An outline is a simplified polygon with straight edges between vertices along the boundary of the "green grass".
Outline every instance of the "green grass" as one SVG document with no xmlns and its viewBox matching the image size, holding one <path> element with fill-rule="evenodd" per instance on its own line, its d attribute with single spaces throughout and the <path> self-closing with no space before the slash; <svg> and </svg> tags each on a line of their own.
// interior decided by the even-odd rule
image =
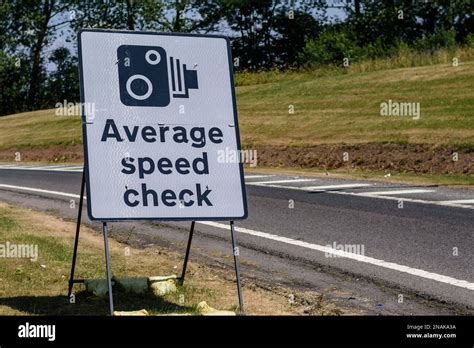
<svg viewBox="0 0 474 348">
<path fill-rule="evenodd" d="M 1 216 L 0 214 L 0 231 L 6 232 L 12 230 L 16 225 L 16 221 L 10 217 L 6 216 Z"/>
<path fill-rule="evenodd" d="M 38 147 L 46 147 L 52 145 L 66 144 L 66 145 L 82 143 L 81 118 L 78 116 L 57 116 L 54 109 L 29 112 L 8 116 L 0 117 L 0 149 Z"/>
<path fill-rule="evenodd" d="M 318 144 L 386 142 L 461 145 L 471 147 L 474 143 L 474 96 L 472 92 L 474 77 L 474 62 L 467 62 L 460 66 L 440 65 L 325 76 L 317 76 L 317 73 L 291 73 L 288 79 L 254 85 L 247 85 L 238 88 L 238 100 L 241 132 L 244 145 L 314 145 Z M 420 120 L 414 120 L 410 117 L 380 117 L 380 104 L 389 100 L 420 103 L 421 115 Z M 294 105 L 294 115 L 288 112 L 289 105 Z"/>
<path fill-rule="evenodd" d="M 347 69 L 328 68 L 308 71 L 245 73 L 237 74 L 237 99 L 243 146 L 274 145 L 303 146 L 309 145 L 343 143 L 414 143 L 451 145 L 470 150 L 474 147 L 474 50 L 463 49 L 459 52 L 451 53 L 443 50 L 434 57 L 402 56 L 388 60 L 379 60 L 357 63 Z M 53 109 L 0 117 L 0 149 L 19 147 L 39 147 L 57 144 L 76 144 L 81 142 L 81 121 L 79 116 L 56 116 Z M 421 103 L 421 118 L 415 121 L 410 117 L 380 117 L 380 103 L 389 101 Z M 453 67 L 451 63 L 443 64 L 432 64 L 452 60 L 453 55 L 459 56 L 459 66 Z M 294 114 L 289 113 L 290 104 L 294 107 Z M 430 64 L 421 67 L 417 64 Z"/>
<path fill-rule="evenodd" d="M 34 262 L 23 258 L 0 259 L 0 314 L 28 314 L 32 315 L 55 314 L 76 314 L 103 315 L 107 314 L 107 300 L 96 298 L 82 291 L 76 293 L 76 304 L 70 304 L 66 296 L 67 275 L 70 268 L 72 247 L 69 243 L 65 243 L 64 237 L 57 237 L 47 234 L 49 228 L 41 229 L 37 221 L 29 219 L 22 210 L 15 209 L 11 206 L 0 205 L 0 243 L 31 245 L 36 245 L 38 249 L 38 260 Z M 150 314 L 177 313 L 187 313 L 196 314 L 196 304 L 184 305 L 178 305 L 179 295 L 183 294 L 188 300 L 205 295 L 208 300 L 216 296 L 210 289 L 201 289 L 186 285 L 179 288 L 178 293 L 168 295 L 162 298 L 158 298 L 149 294 L 143 295 L 121 294 L 119 290 L 115 294 L 117 307 L 121 310 L 136 310 L 142 308 L 146 308 Z M 105 278 L 102 250 L 85 246 L 83 242 L 78 255 L 76 274 L 86 278 Z M 125 275 L 130 267 L 130 262 L 126 262 L 123 256 L 114 252 L 114 275 Z M 10 310 L 6 310 L 2 306 L 10 307 Z"/>
<path fill-rule="evenodd" d="M 0 315 L 109 315 L 108 298 L 99 298 L 85 291 L 85 286 L 79 283 L 74 286 L 75 303 L 71 303 L 67 295 L 67 289 L 72 257 L 75 224 L 50 215 L 0 202 L 0 242 L 2 249 L 8 245 L 33 245 L 37 247 L 37 259 L 32 260 L 24 255 L 20 257 L 0 257 Z M 129 294 L 119 286 L 114 286 L 114 295 L 115 309 L 119 311 L 132 311 L 146 309 L 150 315 L 176 314 L 201 315 L 198 304 L 205 300 L 211 307 L 226 310 L 235 310 L 237 302 L 233 275 L 218 263 L 211 267 L 190 261 L 188 265 L 186 280 L 183 286 L 177 285 L 177 292 L 155 297 L 150 291 L 143 294 Z M 141 277 L 176 274 L 180 269 L 183 259 L 183 254 L 157 246 L 138 249 L 129 244 L 124 244 L 115 239 L 115 231 L 110 231 L 109 245 L 112 265 L 112 273 L 114 277 Z M 82 226 L 76 266 L 76 279 L 105 279 L 103 240 L 100 234 L 86 226 Z M 247 313 L 264 314 L 294 314 L 299 312 L 289 305 L 286 297 L 270 291 L 251 287 L 253 283 L 247 280 L 245 290 Z M 320 310 L 332 308 L 334 304 L 324 304 Z M 337 314 L 339 310 L 338 306 L 330 313 Z M 126 247 L 130 253 L 124 253 Z M 285 292 L 290 290 L 281 288 Z"/>
</svg>

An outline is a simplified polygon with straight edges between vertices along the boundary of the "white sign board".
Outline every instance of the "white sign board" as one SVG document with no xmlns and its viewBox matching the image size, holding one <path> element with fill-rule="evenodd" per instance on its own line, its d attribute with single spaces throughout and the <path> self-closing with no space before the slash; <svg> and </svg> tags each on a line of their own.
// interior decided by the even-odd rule
<svg viewBox="0 0 474 348">
<path fill-rule="evenodd" d="M 89 217 L 96 221 L 146 219 L 179 220 L 230 220 L 246 218 L 247 208 L 242 164 L 240 162 L 240 143 L 229 41 L 226 37 L 85 29 L 79 32 L 80 77 L 88 210 Z"/>
</svg>

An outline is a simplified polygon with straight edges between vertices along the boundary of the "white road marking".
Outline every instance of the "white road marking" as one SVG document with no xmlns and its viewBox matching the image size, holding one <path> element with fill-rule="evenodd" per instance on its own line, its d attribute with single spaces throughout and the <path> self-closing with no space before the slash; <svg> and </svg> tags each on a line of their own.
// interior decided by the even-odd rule
<svg viewBox="0 0 474 348">
<path fill-rule="evenodd" d="M 442 201 L 433 201 L 417 199 L 386 196 L 369 195 L 365 195 L 361 193 L 353 192 L 333 191 L 332 193 L 331 191 L 327 193 L 334 194 L 356 196 L 370 198 L 382 199 L 400 201 L 418 203 L 435 205 L 460 208 L 474 209 L 474 206 L 465 205 L 459 204 L 447 204 Z"/>
<path fill-rule="evenodd" d="M 355 188 L 372 186 L 374 184 L 359 184 L 355 183 L 353 184 L 345 184 L 329 185 L 315 186 L 301 187 L 299 188 L 303 190 L 314 191 L 323 191 L 336 189 L 349 188 Z"/>
<path fill-rule="evenodd" d="M 240 227 L 235 227 L 235 231 L 245 234 L 276 241 L 288 244 L 322 252 L 329 253 L 350 259 L 365 263 L 401 272 L 447 284 L 471 290 L 474 290 L 474 284 L 465 280 L 456 279 L 451 277 L 414 268 L 365 256 L 347 252 L 316 244 L 306 242 L 289 238 L 258 231 Z M 209 221 L 198 221 L 197 223 L 228 230 L 229 226 L 225 224 Z"/>
<path fill-rule="evenodd" d="M 382 195 L 396 195 L 420 193 L 435 192 L 435 190 L 419 189 L 413 189 L 411 190 L 399 190 L 383 191 L 363 192 L 359 192 L 359 195 L 363 196 Z"/>
<path fill-rule="evenodd" d="M 351 184 L 335 185 L 331 185 L 308 187 L 287 186 L 281 185 L 262 185 L 261 186 L 287 189 L 309 191 L 308 189 L 315 188 L 316 190 L 311 192 L 325 192 L 331 194 L 349 195 L 354 196 L 369 198 L 373 198 L 391 200 L 409 202 L 427 204 L 442 206 L 461 208 L 468 209 L 474 209 L 474 206 L 464 204 L 456 203 L 444 203 L 444 201 L 436 201 L 406 198 L 395 197 L 372 194 L 366 194 L 372 192 L 354 192 L 338 191 L 333 189 L 342 188 L 352 188 L 360 187 L 371 186 L 371 184 Z M 248 185 L 255 185 L 259 182 L 255 183 L 245 183 Z"/>
<path fill-rule="evenodd" d="M 78 171 L 78 170 L 82 171 L 83 168 L 81 167 L 77 167 L 73 166 L 75 167 L 64 167 L 53 169 L 51 170 L 54 171 Z"/>
<path fill-rule="evenodd" d="M 0 169 L 21 170 L 43 171 L 54 171 L 73 172 L 82 171 L 82 167 L 74 166 L 37 166 L 39 165 L 33 166 L 20 166 L 16 165 L 18 166 L 14 166 L 6 167 L 0 166 Z"/>
<path fill-rule="evenodd" d="M 21 169 L 22 166 L 14 165 L 2 165 L 1 164 L 0 169 Z"/>
<path fill-rule="evenodd" d="M 280 180 L 268 181 L 252 182 L 247 184 L 252 185 L 262 185 L 273 184 L 288 183 L 305 182 L 316 181 L 320 181 L 317 179 L 284 179 L 286 180 Z"/>
<path fill-rule="evenodd" d="M 264 178 L 272 177 L 272 175 L 245 175 L 246 180 L 247 179 L 251 179 Z"/>
<path fill-rule="evenodd" d="M 12 189 L 28 191 L 33 192 L 44 193 L 63 196 L 68 197 L 76 198 L 80 198 L 80 195 L 62 192 L 56 191 L 47 190 L 35 188 L 19 186 L 12 185 L 0 184 L 0 188 Z M 83 198 L 86 199 L 86 197 Z"/>
<path fill-rule="evenodd" d="M 275 185 L 266 184 L 261 186 L 277 188 L 291 189 L 298 190 L 316 192 L 325 192 L 334 193 L 331 190 L 343 188 L 352 188 L 372 186 L 372 184 L 345 184 L 333 185 L 311 186 L 295 186 Z M 258 183 L 247 183 L 248 185 L 253 184 L 255 185 L 260 183 L 256 182 Z"/>
<path fill-rule="evenodd" d="M 441 203 L 448 204 L 474 204 L 474 199 L 466 199 L 464 200 L 454 200 L 440 201 Z"/>
<path fill-rule="evenodd" d="M 42 168 L 41 166 L 35 165 L 19 165 L 19 166 L 4 168 L 5 169 L 13 169 L 30 170 L 34 170 L 38 168 Z"/>
<path fill-rule="evenodd" d="M 472 290 L 474 290 L 474 284 L 465 280 L 461 280 L 411 267 L 385 261 L 365 256 L 334 249 L 324 246 L 310 243 L 267 233 L 240 227 L 235 227 L 236 231 L 241 233 L 288 244 L 322 252 L 329 253 L 354 260 L 397 271 L 409 274 L 447 284 Z M 68 197 L 79 198 L 79 195 L 63 192 L 46 190 L 28 187 L 0 184 L 0 187 L 16 189 L 64 196 Z M 198 221 L 198 223 L 223 229 L 229 229 L 228 225 L 210 221 Z"/>
<path fill-rule="evenodd" d="M 38 168 L 49 169 L 53 169 L 60 168 L 69 167 L 67 166 L 62 165 L 58 166 L 38 166 Z"/>
</svg>

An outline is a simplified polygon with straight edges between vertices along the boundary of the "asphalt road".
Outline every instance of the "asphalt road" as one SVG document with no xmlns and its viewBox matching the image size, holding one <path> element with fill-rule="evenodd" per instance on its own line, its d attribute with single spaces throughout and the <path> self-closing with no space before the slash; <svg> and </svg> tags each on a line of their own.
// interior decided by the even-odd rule
<svg viewBox="0 0 474 348">
<path fill-rule="evenodd" d="M 474 199 L 474 191 L 465 189 L 450 189 L 439 187 L 419 187 L 362 181 L 347 181 L 327 178 L 291 177 L 248 174 L 246 178 L 249 209 L 249 219 L 236 222 L 238 242 L 241 247 L 241 259 L 245 261 L 243 267 L 243 277 L 264 278 L 267 283 L 298 286 L 319 291 L 327 291 L 345 305 L 353 305 L 370 313 L 393 314 L 446 314 L 474 312 Z M 0 200 L 46 210 L 52 207 L 63 207 L 61 214 L 72 219 L 77 212 L 65 209 L 64 201 L 76 199 L 80 189 L 81 174 L 78 167 L 32 167 L 21 169 L 11 165 L 9 169 L 0 167 Z M 195 245 L 200 249 L 226 252 L 230 248 L 228 227 L 223 223 L 206 222 L 197 224 Z M 159 226 L 144 222 L 136 232 L 144 235 L 157 235 L 173 244 L 186 242 L 188 222 L 177 222 Z M 345 246 L 346 253 L 336 255 L 328 253 L 329 247 Z"/>
</svg>

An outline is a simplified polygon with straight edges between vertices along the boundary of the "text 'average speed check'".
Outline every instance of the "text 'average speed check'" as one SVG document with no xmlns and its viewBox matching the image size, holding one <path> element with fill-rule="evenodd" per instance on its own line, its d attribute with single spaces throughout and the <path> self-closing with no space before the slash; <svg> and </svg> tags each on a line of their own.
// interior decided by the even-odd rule
<svg viewBox="0 0 474 348">
<path fill-rule="evenodd" d="M 237 161 L 225 161 L 218 154 L 223 151 L 240 151 L 240 146 L 229 43 L 226 38 L 215 36 L 161 34 L 87 29 L 80 32 L 81 101 L 89 107 L 83 107 L 83 125 L 89 217 L 95 220 L 145 219 L 177 219 L 184 220 L 235 219 L 246 218 L 247 212 L 242 164 Z"/>
</svg>

